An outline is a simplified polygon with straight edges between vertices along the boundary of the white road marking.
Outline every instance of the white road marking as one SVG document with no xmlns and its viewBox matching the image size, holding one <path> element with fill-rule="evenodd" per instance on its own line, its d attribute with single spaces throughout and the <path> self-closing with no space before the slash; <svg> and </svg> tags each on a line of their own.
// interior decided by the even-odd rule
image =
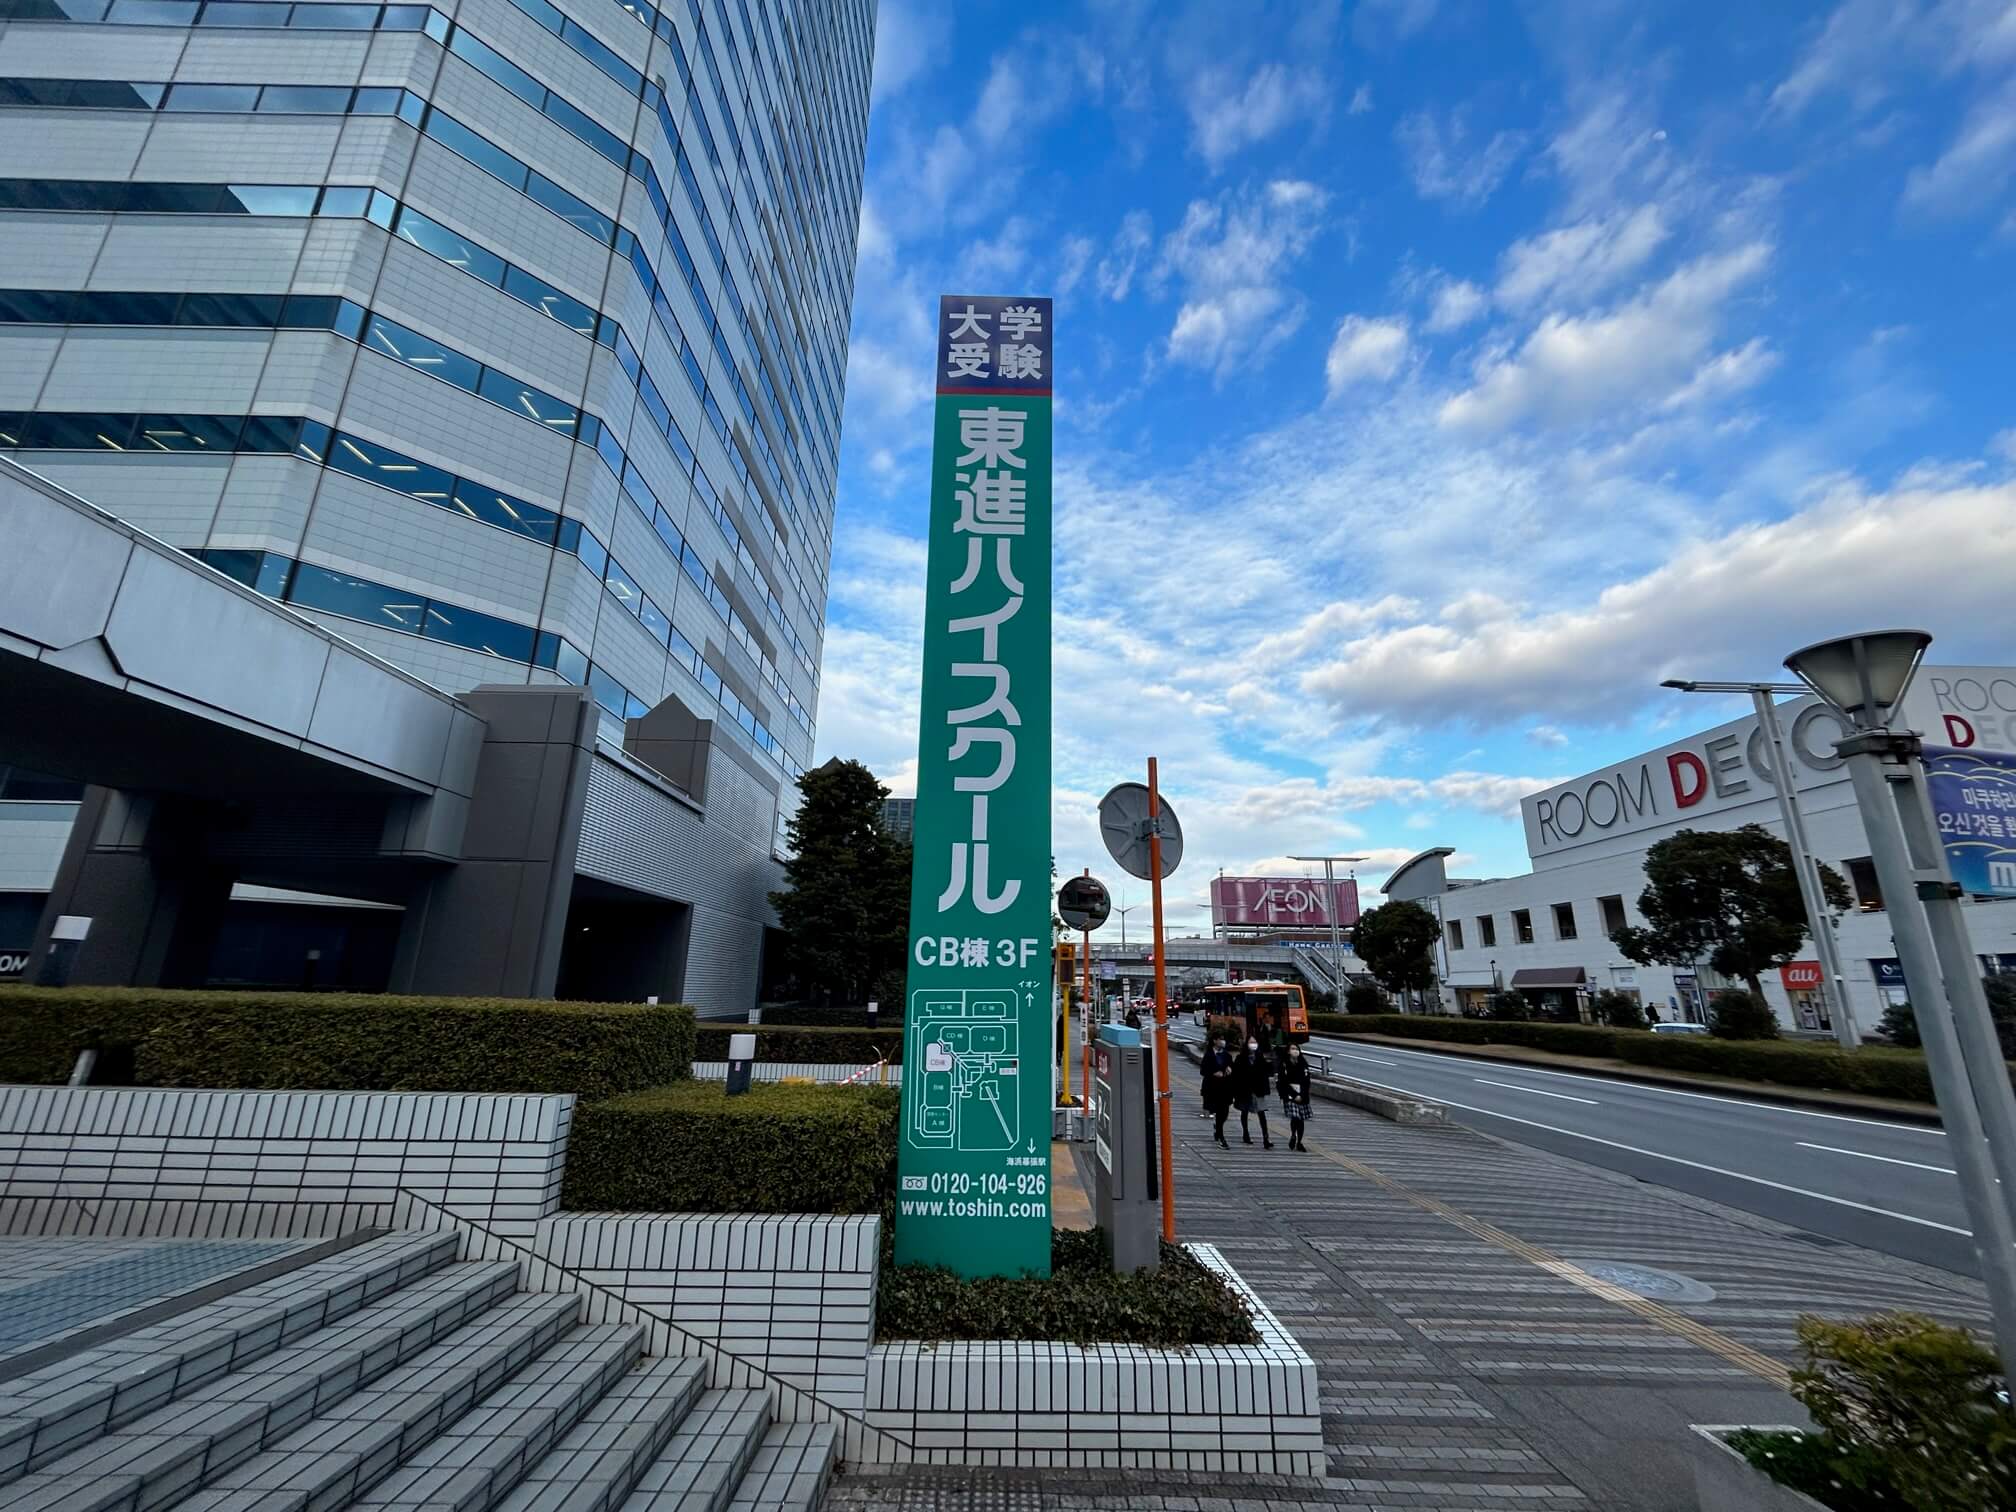
<svg viewBox="0 0 2016 1512">
<path fill-rule="evenodd" d="M 1639 1155 L 1821 1201 L 1971 1238 L 1971 1230 L 1794 1186 L 1573 1130 L 1449 1100 L 1440 1096 L 1375 1082 L 1369 1084 L 1415 1096 L 1428 1096 L 1445 1105 Z"/>
<path fill-rule="evenodd" d="M 1862 1158 L 1886 1163 L 1912 1167 L 1918 1169 L 1951 1175 L 1956 1174 L 1953 1168 L 1905 1160 L 1849 1149 L 1799 1141 L 1801 1147 Z"/>
<path fill-rule="evenodd" d="M 1822 1112 L 1786 1105 L 1687 1091 L 1656 1084 L 1619 1081 L 1586 1073 L 1567 1073 L 1509 1062 L 1493 1062 L 1501 1066 L 1516 1066 L 1520 1074 L 1537 1074 L 1600 1084 L 1625 1090 L 1726 1103 L 1753 1109 L 1870 1126 L 1898 1132 L 1946 1137 L 1945 1131 L 1937 1125 L 1919 1125 Z M 1381 1045 L 1381 1049 L 1391 1053 L 1434 1062 L 1439 1067 L 1462 1067 L 1473 1070 L 1482 1058 L 1454 1057 Z M 1393 1089 L 1413 1091 L 1413 1095 L 1431 1097 L 1435 1094 L 1412 1089 Z M 1327 1038 L 1326 1044 L 1351 1043 Z"/>
<path fill-rule="evenodd" d="M 1597 1100 L 1571 1096 L 1539 1089 L 1482 1078 L 1472 1078 L 1479 1084 L 1487 1085 L 1525 1092 L 1557 1099 L 1592 1105 L 1600 1105 Z"/>
<path fill-rule="evenodd" d="M 1372 1057 L 1352 1054 L 1345 1052 L 1332 1052 L 1335 1058 L 1363 1061 L 1367 1063 L 1389 1067 L 1394 1067 L 1397 1063 L 1392 1061 L 1376 1059 Z"/>
</svg>

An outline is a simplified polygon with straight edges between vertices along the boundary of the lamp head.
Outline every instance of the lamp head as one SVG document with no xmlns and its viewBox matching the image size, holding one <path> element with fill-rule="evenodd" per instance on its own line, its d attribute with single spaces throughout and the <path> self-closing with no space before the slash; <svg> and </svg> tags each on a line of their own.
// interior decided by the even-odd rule
<svg viewBox="0 0 2016 1512">
<path fill-rule="evenodd" d="M 1661 686 L 1670 689 L 1689 692 L 1694 691 L 1696 684 L 1693 680 L 1679 679 L 1663 679 Z"/>
<path fill-rule="evenodd" d="M 1789 655 L 1784 663 L 1804 684 L 1845 715 L 1856 729 L 1887 728 L 1892 710 L 1901 700 L 1933 638 L 1927 632 L 1906 629 L 1866 632 L 1811 645 Z"/>
</svg>

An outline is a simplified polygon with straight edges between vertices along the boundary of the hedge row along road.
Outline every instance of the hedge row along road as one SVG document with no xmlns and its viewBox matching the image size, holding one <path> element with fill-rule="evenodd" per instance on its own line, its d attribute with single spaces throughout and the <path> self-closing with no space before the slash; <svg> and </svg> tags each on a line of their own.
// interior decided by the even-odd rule
<svg viewBox="0 0 2016 1512">
<path fill-rule="evenodd" d="M 1941 1129 L 1610 1079 L 1317 1035 L 1310 1048 L 1330 1055 L 1334 1074 L 1444 1102 L 1455 1119 L 1487 1133 L 1703 1197 L 1807 1231 L 1969 1275 L 1978 1274 L 1959 1190 Z M 1824 1249 L 1815 1247 L 1814 1264 L 1825 1266 Z"/>
</svg>

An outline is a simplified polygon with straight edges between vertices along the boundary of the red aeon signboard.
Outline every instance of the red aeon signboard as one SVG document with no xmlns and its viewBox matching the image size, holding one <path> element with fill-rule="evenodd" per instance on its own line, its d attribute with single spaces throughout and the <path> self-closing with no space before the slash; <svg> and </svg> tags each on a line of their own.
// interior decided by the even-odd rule
<svg viewBox="0 0 2016 1512">
<path fill-rule="evenodd" d="M 1218 877 L 1211 881 L 1211 905 L 1214 925 L 1258 926 L 1291 929 L 1328 928 L 1333 920 L 1332 900 L 1325 897 L 1326 883 L 1316 878 Z M 1345 879 L 1334 883 L 1335 923 L 1344 927 L 1354 925 L 1360 915 L 1356 880 Z"/>
<path fill-rule="evenodd" d="M 1794 961 L 1780 967 L 1782 985 L 1789 991 L 1808 991 L 1819 990 L 1822 984 L 1822 973 L 1819 963 L 1812 961 Z"/>
</svg>

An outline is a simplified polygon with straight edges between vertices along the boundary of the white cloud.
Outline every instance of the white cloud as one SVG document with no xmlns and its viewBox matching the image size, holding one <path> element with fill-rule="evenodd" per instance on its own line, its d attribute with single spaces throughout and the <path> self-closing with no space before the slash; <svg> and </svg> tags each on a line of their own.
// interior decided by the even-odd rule
<svg viewBox="0 0 2016 1512">
<path fill-rule="evenodd" d="M 1502 256 L 1495 296 L 1507 309 L 1523 309 L 1545 301 L 1584 305 L 1639 268 L 1665 240 L 1669 232 L 1658 205 L 1647 205 L 1626 213 L 1592 217 L 1513 243 Z"/>
<path fill-rule="evenodd" d="M 1914 169 L 1906 178 L 1902 204 L 1909 210 L 1935 216 L 1960 216 L 1998 205 L 2016 169 L 2016 81 L 1977 102 L 1968 113 L 1953 141 L 1931 165 Z"/>
<path fill-rule="evenodd" d="M 1151 222 L 1146 212 L 1135 210 L 1125 216 L 1106 254 L 1100 258 L 1095 275 L 1099 291 L 1110 300 L 1124 300 L 1128 295 L 1141 260 L 1152 246 Z"/>
<path fill-rule="evenodd" d="M 1018 282 L 1030 261 L 1030 240 L 1034 229 L 1025 217 L 1012 215 L 1003 221 L 993 237 L 980 239 L 969 244 L 954 264 L 955 276 L 974 286 Z"/>
<path fill-rule="evenodd" d="M 1369 48 L 1378 48 L 1404 41 L 1426 28 L 1438 9 L 1438 0 L 1359 0 L 1353 19 L 1354 36 L 1360 45 Z"/>
<path fill-rule="evenodd" d="M 1361 83 L 1355 90 L 1347 108 L 1347 114 L 1354 116 L 1370 113 L 1374 108 L 1373 92 L 1369 83 Z"/>
<path fill-rule="evenodd" d="M 1063 296 L 1071 293 L 1089 268 L 1096 245 L 1090 237 L 1072 235 L 1064 238 L 1058 249 L 1058 266 L 1052 282 L 1056 295 Z"/>
<path fill-rule="evenodd" d="M 1292 68 L 1278 62 L 1262 64 L 1241 84 L 1235 71 L 1225 68 L 1204 69 L 1188 82 L 1185 106 L 1191 118 L 1193 145 L 1213 169 L 1245 148 L 1257 144 L 1296 121 L 1320 119 L 1326 110 L 1331 93 L 1321 73 L 1313 68 Z"/>
<path fill-rule="evenodd" d="M 1997 433 L 1990 441 L 1990 450 L 2012 464 L 2016 464 L 2016 426 Z"/>
<path fill-rule="evenodd" d="M 1306 252 L 1320 228 L 1329 196 L 1310 182 L 1276 179 L 1256 193 L 1236 191 L 1212 200 L 1192 200 L 1181 226 L 1164 240 L 1156 270 L 1158 284 L 1180 281 L 1183 297 L 1167 342 L 1171 360 L 1211 370 L 1220 382 L 1239 368 L 1258 362 L 1299 327 L 1305 311 L 1305 299 L 1285 284 L 1286 272 Z"/>
<path fill-rule="evenodd" d="M 1926 623 L 1937 633 L 1999 623 L 2007 579 L 2016 569 L 2016 484 L 1868 494 L 1847 487 L 1782 521 L 1752 524 L 1685 544 L 1653 571 L 1610 586 L 1576 607 L 1509 607 L 1486 621 L 1457 626 L 1432 615 L 1400 619 L 1343 645 L 1333 659 L 1304 676 L 1304 689 L 1347 710 L 1375 706 L 1413 723 L 1513 721 L 1540 711 L 1559 719 L 1613 720 L 1639 704 L 1663 676 L 1767 672 L 1778 651 L 1823 638 L 1844 621 Z"/>
<path fill-rule="evenodd" d="M 1474 142 L 1463 111 L 1452 112 L 1443 124 L 1431 112 L 1419 111 L 1404 117 L 1395 129 L 1395 139 L 1406 156 L 1415 187 L 1424 198 L 1450 200 L 1467 207 L 1483 203 L 1491 194 L 1524 150 L 1525 138 L 1522 132 L 1500 130 L 1482 143 Z"/>
<path fill-rule="evenodd" d="M 1395 317 L 1372 319 L 1351 315 L 1340 322 L 1327 355 L 1325 369 L 1327 394 L 1334 398 L 1347 387 L 1364 380 L 1388 381 L 1396 374 L 1409 352 L 1409 338 L 1406 320 Z"/>
<path fill-rule="evenodd" d="M 1762 273 L 1772 254 L 1767 243 L 1755 242 L 1727 251 L 1703 256 L 1606 314 L 1583 317 L 1548 315 L 1514 353 L 1491 356 L 1480 366 L 1474 385 L 1444 402 L 1439 419 L 1449 428 L 1479 431 L 1497 430 L 1533 415 L 1554 423 L 1576 423 L 1621 414 L 1633 403 L 1658 401 L 1689 381 L 1712 340 L 1722 302 Z"/>
<path fill-rule="evenodd" d="M 882 0 L 877 16 L 870 102 L 878 106 L 902 91 L 905 86 L 945 52 L 951 36 L 951 13 L 934 5 L 920 5 L 900 0 Z"/>
<path fill-rule="evenodd" d="M 1484 313 L 1488 300 L 1480 286 L 1466 280 L 1449 280 L 1442 283 L 1435 293 L 1430 314 L 1424 325 L 1429 332 L 1440 334 L 1459 329 Z"/>
<path fill-rule="evenodd" d="M 1888 71 L 1901 54 L 1915 50 L 1925 18 L 1916 5 L 1892 0 L 1849 0 L 1834 12 L 1788 76 L 1771 92 L 1772 109 L 1795 117 L 1821 95 L 1838 90 L 1846 92 L 1857 110 L 1869 110 L 1888 92 Z"/>
<path fill-rule="evenodd" d="M 1552 748 L 1565 747 L 1569 742 L 1569 737 L 1557 727 L 1547 724 L 1538 724 L 1527 731 L 1527 738 L 1534 743 Z"/>
<path fill-rule="evenodd" d="M 1745 391 L 1764 380 L 1778 364 L 1779 357 L 1760 337 L 1742 347 L 1718 354 L 1702 364 L 1689 381 L 1662 401 L 1661 409 L 1676 410 L 1709 405 L 1731 395 Z"/>
</svg>

